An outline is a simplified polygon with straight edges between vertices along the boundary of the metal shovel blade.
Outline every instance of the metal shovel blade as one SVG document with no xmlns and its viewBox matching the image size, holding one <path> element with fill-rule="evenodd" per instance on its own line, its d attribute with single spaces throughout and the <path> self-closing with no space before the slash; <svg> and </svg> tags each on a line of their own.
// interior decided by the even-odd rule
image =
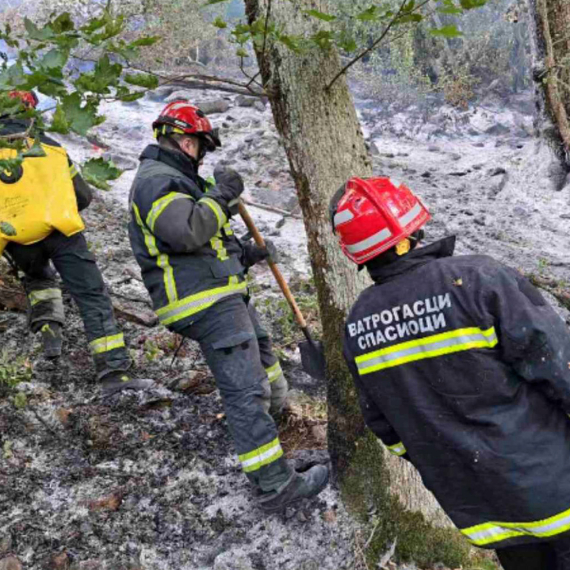
<svg viewBox="0 0 570 570">
<path fill-rule="evenodd" d="M 326 364 L 323 344 L 319 341 L 315 341 L 311 339 L 299 343 L 299 347 L 301 355 L 301 359 L 303 370 L 312 377 L 317 380 L 326 380 Z"/>
</svg>

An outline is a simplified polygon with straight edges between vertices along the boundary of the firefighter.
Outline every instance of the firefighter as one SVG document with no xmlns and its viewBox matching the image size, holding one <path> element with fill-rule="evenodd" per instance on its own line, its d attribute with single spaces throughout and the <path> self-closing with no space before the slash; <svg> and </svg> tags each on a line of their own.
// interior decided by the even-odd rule
<svg viewBox="0 0 570 570">
<path fill-rule="evenodd" d="M 523 275 L 485 255 L 453 256 L 455 236 L 418 248 L 429 213 L 419 199 L 404 185 L 386 178 L 350 179 L 331 200 L 331 220 L 344 254 L 361 268 L 366 267 L 375 284 L 363 291 L 349 314 L 344 333 L 344 354 L 356 385 L 365 422 L 391 453 L 409 460 L 465 537 L 476 546 L 495 549 L 505 570 L 570 570 L 570 334 L 564 322 Z"/>
<path fill-rule="evenodd" d="M 160 322 L 171 330 L 198 342 L 215 379 L 223 399 L 228 425 L 244 471 L 258 492 L 258 503 L 265 512 L 276 511 L 297 500 L 318 494 L 328 483 L 327 466 L 315 466 L 305 473 L 297 474 L 284 459 L 273 416 L 277 416 L 285 404 L 288 387 L 268 334 L 261 325 L 249 296 L 245 274 L 248 268 L 276 253 L 272 243 L 265 248 L 241 242 L 233 233 L 228 220 L 237 214 L 239 198 L 244 189 L 243 181 L 235 171 L 218 166 L 214 172 L 215 183 L 205 181 L 197 172 L 206 153 L 222 146 L 219 137 L 202 111 L 182 99 L 168 104 L 152 126 L 159 144 L 148 146 L 141 155 L 141 163 L 130 194 L 131 214 L 129 233 L 132 247 Z"/>
<path fill-rule="evenodd" d="M 61 292 L 52 263 L 78 306 L 89 342 L 102 395 L 106 397 L 126 389 L 143 389 L 152 385 L 152 381 L 131 379 L 127 372 L 131 364 L 123 337 L 114 318 L 112 304 L 94 256 L 88 249 L 82 230 L 84 226 L 78 212 L 90 204 L 92 197 L 91 191 L 61 146 L 42 133 L 40 139 L 45 156 L 26 158 L 16 180 L 11 173 L 1 172 L 0 177 L 1 196 L 11 196 L 0 203 L 0 217 L 10 221 L 8 233 L 0 232 L 1 245 L 5 246 L 4 252 L 16 267 L 24 273 L 23 283 L 27 294 L 30 329 L 35 333 L 40 332 L 45 356 L 51 359 L 59 357 L 62 352 L 62 328 L 64 324 L 64 310 Z M 29 119 L 21 118 L 17 115 L 0 117 L 0 134 L 6 138 L 28 132 L 30 125 Z M 38 106 L 36 93 L 25 91 L 10 92 L 10 97 L 19 99 L 23 105 L 23 111 Z M 37 188 L 37 180 L 43 180 L 43 188 Z M 51 215 L 47 221 L 40 213 Z M 48 205 L 42 209 L 43 201 Z M 14 151 L 2 150 L 7 154 Z"/>
</svg>

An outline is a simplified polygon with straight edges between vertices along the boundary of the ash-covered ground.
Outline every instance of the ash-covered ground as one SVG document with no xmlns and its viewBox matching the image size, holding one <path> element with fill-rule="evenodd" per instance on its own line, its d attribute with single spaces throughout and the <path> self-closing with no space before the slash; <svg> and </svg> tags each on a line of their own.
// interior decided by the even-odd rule
<svg viewBox="0 0 570 570">
<path fill-rule="evenodd" d="M 0 394 L 0 570 L 17 570 L 16 558 L 24 569 L 123 570 L 301 570 L 362 568 L 360 551 L 367 538 L 357 523 L 346 513 L 335 490 L 329 488 L 318 498 L 282 515 L 266 517 L 256 508 L 247 483 L 238 466 L 215 385 L 195 345 L 188 341 L 177 351 L 181 339 L 157 325 L 130 249 L 126 229 L 128 192 L 141 150 L 153 140 L 150 125 L 172 90 L 164 90 L 130 105 L 111 104 L 103 110 L 108 119 L 87 142 L 71 136 L 61 139 L 76 162 L 104 154 L 126 171 L 109 192 L 99 192 L 85 216 L 87 238 L 106 279 L 133 357 L 135 375 L 154 378 L 160 387 L 146 396 L 125 395 L 106 405 L 98 401 L 87 343 L 76 310 L 66 294 L 67 318 L 65 356 L 56 364 L 43 360 L 37 340 L 26 332 L 26 315 L 17 311 L 0 312 L 0 367 L 23 380 L 17 388 L 27 395 L 27 405 L 17 409 L 5 388 Z M 439 105 L 409 109 L 398 114 L 360 97 L 357 101 L 363 126 L 371 145 L 376 172 L 404 181 L 425 199 L 435 218 L 427 229 L 430 239 L 456 232 L 459 253 L 487 253 L 548 282 L 562 283 L 570 277 L 567 230 L 570 213 L 570 187 L 553 165 L 547 147 L 534 135 L 532 95 L 522 94 L 506 103 L 489 98 L 483 106 L 462 111 Z M 249 200 L 298 214 L 293 184 L 268 108 L 236 96 L 213 92 L 191 91 L 185 95 L 196 103 L 209 105 L 213 122 L 223 130 L 223 151 L 209 157 L 203 172 L 209 175 L 220 158 L 244 175 Z M 296 332 L 266 266 L 253 269 L 255 300 L 275 338 L 289 381 L 295 390 L 293 412 L 282 427 L 286 447 L 300 465 L 325 460 L 324 388 L 303 374 L 295 347 Z M 284 272 L 302 295 L 304 308 L 314 312 L 303 220 L 252 207 L 251 211 L 265 236 L 274 240 L 281 253 Z M 7 280 L 5 265 L 0 279 Z M 236 221 L 238 233 L 246 230 Z"/>
</svg>

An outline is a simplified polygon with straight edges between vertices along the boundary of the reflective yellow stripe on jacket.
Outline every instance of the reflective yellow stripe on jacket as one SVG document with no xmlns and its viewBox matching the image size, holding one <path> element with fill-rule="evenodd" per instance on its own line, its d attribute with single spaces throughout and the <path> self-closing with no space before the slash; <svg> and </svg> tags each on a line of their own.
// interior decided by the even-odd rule
<svg viewBox="0 0 570 570">
<path fill-rule="evenodd" d="M 164 283 L 167 296 L 169 303 L 175 303 L 178 299 L 178 295 L 174 278 L 172 266 L 170 264 L 168 255 L 159 251 L 157 246 L 155 237 L 143 222 L 137 205 L 133 201 L 132 205 L 136 220 L 143 234 L 146 245 L 150 255 L 157 258 L 157 265 L 164 271 Z M 149 214 L 149 218 L 154 210 L 154 204 Z M 158 213 L 153 219 L 153 225 L 156 221 Z"/>
<path fill-rule="evenodd" d="M 162 325 L 168 325 L 193 315 L 208 308 L 223 298 L 239 293 L 247 294 L 247 281 L 239 282 L 236 276 L 229 278 L 228 285 L 208 290 L 186 297 L 159 309 L 156 312 Z"/>
<path fill-rule="evenodd" d="M 167 194 L 154 202 L 146 220 L 146 224 L 152 233 L 153 232 L 157 220 L 160 215 L 166 208 L 169 204 L 175 200 L 182 199 L 186 199 L 193 200 L 193 198 L 185 194 L 177 192 L 172 192 Z"/>
<path fill-rule="evenodd" d="M 355 360 L 360 376 L 372 373 L 377 371 L 402 365 L 411 362 L 477 348 L 492 348 L 498 344 L 498 340 L 494 326 L 485 330 L 474 327 L 456 330 L 402 343 L 383 349 L 359 356 Z"/>
<path fill-rule="evenodd" d="M 528 536 L 540 538 L 546 538 L 558 535 L 566 531 L 570 530 L 570 509 L 561 513 L 540 521 L 515 523 L 497 522 L 490 522 L 478 525 L 465 529 L 461 529 L 461 532 L 474 544 L 478 546 L 493 545 L 512 538 L 524 536 Z"/>
</svg>

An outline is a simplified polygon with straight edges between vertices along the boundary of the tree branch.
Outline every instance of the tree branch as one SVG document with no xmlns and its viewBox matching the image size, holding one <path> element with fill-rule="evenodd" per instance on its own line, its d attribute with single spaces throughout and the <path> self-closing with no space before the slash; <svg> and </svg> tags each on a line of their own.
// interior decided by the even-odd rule
<svg viewBox="0 0 570 570">
<path fill-rule="evenodd" d="M 342 68 L 326 87 L 325 90 L 329 91 L 336 81 L 350 69 L 355 64 L 372 51 L 381 43 L 390 31 L 393 26 L 395 25 L 402 15 L 404 7 L 407 3 L 407 0 L 403 0 L 396 14 L 383 31 L 379 38 L 373 42 L 373 44 L 354 58 Z M 426 0 L 413 10 L 409 12 L 410 14 L 416 12 L 428 4 L 429 0 Z"/>
</svg>

